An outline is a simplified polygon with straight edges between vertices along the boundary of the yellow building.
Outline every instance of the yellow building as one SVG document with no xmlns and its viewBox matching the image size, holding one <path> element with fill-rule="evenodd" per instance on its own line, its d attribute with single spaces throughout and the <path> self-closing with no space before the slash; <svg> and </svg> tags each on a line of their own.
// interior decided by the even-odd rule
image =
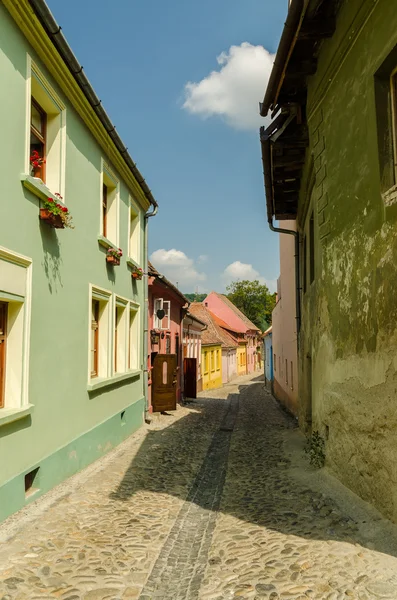
<svg viewBox="0 0 397 600">
<path fill-rule="evenodd" d="M 214 320 L 213 316 L 207 308 L 202 303 L 194 302 L 189 306 L 189 312 L 206 324 L 206 328 L 202 334 L 201 354 L 202 386 L 202 390 L 207 390 L 222 387 L 222 353 L 223 339 L 218 327 Z"/>
<path fill-rule="evenodd" d="M 237 349 L 237 374 L 238 376 L 247 374 L 247 361 L 246 357 L 247 357 L 246 343 L 240 343 Z"/>
<path fill-rule="evenodd" d="M 202 344 L 202 358 L 203 380 L 203 390 L 217 388 L 222 386 L 222 354 L 221 345 L 206 345 Z"/>
</svg>

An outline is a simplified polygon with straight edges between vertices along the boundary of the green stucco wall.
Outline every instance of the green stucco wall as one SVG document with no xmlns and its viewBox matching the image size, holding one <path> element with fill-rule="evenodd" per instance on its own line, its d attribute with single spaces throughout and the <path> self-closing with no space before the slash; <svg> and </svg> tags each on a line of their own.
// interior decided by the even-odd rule
<svg viewBox="0 0 397 600">
<path fill-rule="evenodd" d="M 0 115 L 2 138 L 0 149 L 0 246 L 32 258 L 33 272 L 29 378 L 29 402 L 35 406 L 32 415 L 8 425 L 0 426 L 0 519 L 23 505 L 20 475 L 40 465 L 41 490 L 45 491 L 88 464 L 142 424 L 144 412 L 143 374 L 139 373 L 132 379 L 91 393 L 87 392 L 89 312 L 89 282 L 140 304 L 141 338 L 143 334 L 144 281 L 133 282 L 126 261 L 127 252 L 129 191 L 120 179 L 120 245 L 125 251 L 120 266 L 113 269 L 106 265 L 104 248 L 99 245 L 101 189 L 100 181 L 101 159 L 107 158 L 54 80 L 28 44 L 4 6 L 0 2 L 0 73 L 2 84 L 0 96 Z M 27 52 L 31 55 L 67 107 L 66 176 L 66 190 L 64 200 L 72 214 L 76 229 L 54 230 L 39 222 L 39 199 L 22 186 L 20 178 L 25 166 Z M 128 418 L 126 426 L 120 427 L 120 414 L 124 409 Z M 143 218 L 141 218 L 141 257 L 144 252 Z M 144 364 L 141 345 L 140 366 Z"/>
<path fill-rule="evenodd" d="M 322 46 L 316 75 L 309 79 L 308 98 L 308 117 L 310 137 L 298 218 L 300 232 L 304 231 L 308 216 L 314 210 L 315 232 L 316 279 L 302 298 L 302 323 L 300 357 L 300 418 L 302 425 L 311 425 L 326 438 L 327 464 L 343 482 L 393 520 L 397 520 L 397 328 L 397 206 L 386 207 L 382 196 L 375 95 L 375 74 L 397 43 L 397 13 L 394 3 L 387 0 L 350 0 L 343 3 L 338 15 L 336 34 Z"/>
</svg>

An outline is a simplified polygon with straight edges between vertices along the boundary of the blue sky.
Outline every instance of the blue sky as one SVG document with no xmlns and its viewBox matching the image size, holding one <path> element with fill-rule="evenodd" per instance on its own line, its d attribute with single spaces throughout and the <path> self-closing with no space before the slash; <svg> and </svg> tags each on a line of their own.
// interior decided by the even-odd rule
<svg viewBox="0 0 397 600">
<path fill-rule="evenodd" d="M 230 279 L 259 277 L 270 282 L 272 289 L 279 272 L 278 237 L 267 228 L 258 128 L 257 104 L 263 97 L 266 81 L 278 43 L 287 10 L 287 0 L 202 0 L 198 2 L 186 0 L 115 0 L 111 2 L 88 0 L 48 0 L 49 6 L 118 131 L 148 183 L 160 207 L 158 216 L 150 220 L 149 249 L 156 267 L 179 284 L 182 290 L 222 291 Z"/>
</svg>

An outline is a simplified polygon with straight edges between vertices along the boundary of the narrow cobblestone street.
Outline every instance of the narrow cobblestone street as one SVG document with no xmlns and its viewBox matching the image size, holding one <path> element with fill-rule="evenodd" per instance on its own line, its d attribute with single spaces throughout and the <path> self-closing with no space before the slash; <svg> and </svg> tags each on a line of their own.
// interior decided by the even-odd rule
<svg viewBox="0 0 397 600">
<path fill-rule="evenodd" d="M 303 439 L 293 419 L 283 412 L 264 386 L 260 377 L 245 377 L 219 390 L 209 392 L 172 415 L 155 416 L 151 425 L 147 425 L 109 455 L 0 527 L 0 600 L 10 600 L 59 598 L 65 600 L 173 599 L 177 600 L 280 599 L 397 599 L 397 546 L 394 528 L 339 485 L 328 474 L 311 469 L 303 455 Z"/>
</svg>

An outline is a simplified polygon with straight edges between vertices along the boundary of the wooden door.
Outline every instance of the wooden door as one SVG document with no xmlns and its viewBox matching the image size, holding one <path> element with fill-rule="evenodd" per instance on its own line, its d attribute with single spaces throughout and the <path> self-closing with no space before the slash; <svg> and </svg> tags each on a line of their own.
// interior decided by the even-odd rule
<svg viewBox="0 0 397 600">
<path fill-rule="evenodd" d="M 0 302 L 0 408 L 4 407 L 5 381 L 5 375 L 6 347 L 7 325 L 7 311 L 8 307 L 7 303 Z"/>
<path fill-rule="evenodd" d="M 174 354 L 157 354 L 154 360 L 152 375 L 152 406 L 154 412 L 161 412 L 171 410 L 176 410 L 177 386 L 177 356 Z"/>
<path fill-rule="evenodd" d="M 197 358 L 184 358 L 184 398 L 197 398 Z"/>
</svg>

